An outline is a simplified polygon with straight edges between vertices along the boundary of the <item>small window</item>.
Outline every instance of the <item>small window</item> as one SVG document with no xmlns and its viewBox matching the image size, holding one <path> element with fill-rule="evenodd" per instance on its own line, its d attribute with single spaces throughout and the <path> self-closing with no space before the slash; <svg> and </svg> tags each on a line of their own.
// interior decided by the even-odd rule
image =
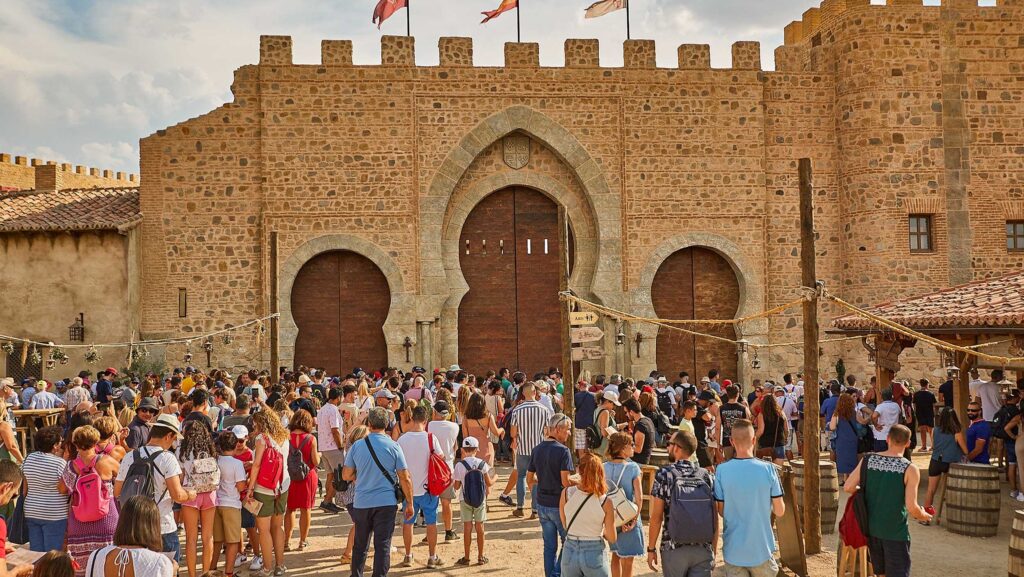
<svg viewBox="0 0 1024 577">
<path fill-rule="evenodd" d="M 932 215 L 909 215 L 909 240 L 911 252 L 930 252 L 934 250 L 932 230 Z"/>
<path fill-rule="evenodd" d="M 1007 221 L 1006 225 L 1007 241 L 1007 249 L 1010 251 L 1024 251 L 1024 221 Z"/>
</svg>

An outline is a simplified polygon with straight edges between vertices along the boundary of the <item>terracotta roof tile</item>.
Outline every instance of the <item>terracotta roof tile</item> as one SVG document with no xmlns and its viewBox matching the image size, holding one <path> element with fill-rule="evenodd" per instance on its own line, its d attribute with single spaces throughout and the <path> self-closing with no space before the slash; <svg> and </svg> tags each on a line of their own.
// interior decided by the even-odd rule
<svg viewBox="0 0 1024 577">
<path fill-rule="evenodd" d="M 39 191 L 31 190 L 0 193 L 0 232 L 111 230 L 127 230 L 141 221 L 138 188 L 91 188 L 87 189 L 67 189 L 56 191 Z"/>
<path fill-rule="evenodd" d="M 895 301 L 865 309 L 871 313 L 911 328 L 922 329 L 947 328 L 990 328 L 1014 326 L 1024 327 L 1024 271 L 1000 277 L 969 283 L 922 296 Z M 870 330 L 878 327 L 872 321 L 853 315 L 847 315 L 833 320 L 834 328 L 846 330 Z"/>
</svg>

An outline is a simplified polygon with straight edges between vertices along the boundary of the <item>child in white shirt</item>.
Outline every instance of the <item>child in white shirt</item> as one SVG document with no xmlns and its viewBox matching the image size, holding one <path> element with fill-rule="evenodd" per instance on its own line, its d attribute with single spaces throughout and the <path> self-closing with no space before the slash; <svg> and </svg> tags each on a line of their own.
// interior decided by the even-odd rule
<svg viewBox="0 0 1024 577">
<path fill-rule="evenodd" d="M 464 522 L 464 556 L 455 564 L 465 566 L 470 565 L 469 561 L 474 525 L 477 537 L 478 565 L 486 564 L 488 560 L 484 553 L 485 538 L 484 523 L 486 519 L 486 497 L 493 482 L 490 469 L 486 462 L 476 457 L 479 447 L 479 441 L 473 437 L 468 437 L 463 440 L 462 449 L 463 459 L 457 462 L 453 470 L 454 488 L 457 492 L 462 490 L 461 501 L 461 516 Z M 481 478 L 484 484 L 483 493 L 483 503 L 476 507 L 469 504 L 464 486 L 471 471 L 475 480 Z M 477 475 L 476 470 L 482 474 Z"/>
<path fill-rule="evenodd" d="M 217 566 L 222 545 L 226 551 L 226 575 L 230 577 L 234 569 L 236 557 L 240 548 L 242 534 L 241 511 L 242 506 L 241 493 L 246 487 L 247 477 L 243 463 L 235 457 L 243 447 L 234 432 L 229 430 L 221 432 L 217 438 L 217 447 L 221 455 L 217 458 L 220 471 L 220 484 L 217 490 L 217 504 L 214 528 L 214 556 L 213 567 Z"/>
</svg>

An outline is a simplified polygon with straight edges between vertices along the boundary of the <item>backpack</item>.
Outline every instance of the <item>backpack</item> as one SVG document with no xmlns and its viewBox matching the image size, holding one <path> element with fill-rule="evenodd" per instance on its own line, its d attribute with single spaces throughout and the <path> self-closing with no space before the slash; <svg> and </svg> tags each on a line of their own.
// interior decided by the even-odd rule
<svg viewBox="0 0 1024 577">
<path fill-rule="evenodd" d="M 192 460 L 191 469 L 183 485 L 192 489 L 199 493 L 209 493 L 217 490 L 220 483 L 220 472 L 216 457 L 212 457 L 203 451 Z"/>
<path fill-rule="evenodd" d="M 428 432 L 428 451 L 430 454 L 426 487 L 429 494 L 433 496 L 439 496 L 452 484 L 452 473 L 443 454 L 438 454 L 433 452 L 433 435 Z"/>
<path fill-rule="evenodd" d="M 73 490 L 71 501 L 71 510 L 77 520 L 83 523 L 95 522 L 104 519 L 110 510 L 111 492 L 94 467 L 101 456 L 97 455 L 89 465 L 85 464 L 79 457 L 74 461 L 78 474 Z"/>
<path fill-rule="evenodd" d="M 653 422 L 656 432 L 660 435 L 666 436 L 672 434 L 674 428 L 666 413 L 658 411 L 653 416 L 652 422 Z"/>
<path fill-rule="evenodd" d="M 1016 405 L 1004 405 L 997 412 L 992 423 L 992 435 L 1003 440 L 1011 439 L 1005 429 L 1006 425 L 1020 412 Z"/>
<path fill-rule="evenodd" d="M 305 480 L 309 474 L 310 468 L 305 461 L 302 451 L 308 443 L 311 435 L 307 435 L 300 443 L 297 447 L 291 442 L 289 446 L 289 452 L 287 460 L 287 467 L 290 478 L 297 481 Z"/>
<path fill-rule="evenodd" d="M 715 510 L 713 490 L 709 484 L 700 479 L 701 482 L 695 484 L 675 483 L 671 491 L 671 499 L 668 504 L 669 510 L 669 520 L 667 530 L 672 542 L 677 544 L 692 543 L 711 543 L 714 537 L 714 519 L 717 514 Z"/>
<path fill-rule="evenodd" d="M 471 468 L 464 459 L 460 462 L 466 470 L 466 474 L 462 483 L 463 502 L 475 509 L 483 506 L 486 499 L 487 488 L 483 470 L 486 464 L 483 461 L 478 468 Z"/>
<path fill-rule="evenodd" d="M 665 391 L 656 390 L 657 398 L 657 405 L 660 412 L 666 415 L 671 415 L 673 412 L 672 408 L 671 395 L 673 394 L 669 389 L 663 390 Z"/>
<path fill-rule="evenodd" d="M 148 455 L 144 457 L 140 449 L 133 450 L 133 461 L 126 474 L 118 501 L 122 508 L 132 496 L 142 496 L 148 499 L 154 499 L 158 503 L 162 500 L 167 491 L 165 486 L 163 494 L 158 497 L 155 493 L 155 482 L 153 473 L 154 469 L 163 479 L 164 476 L 156 464 L 155 459 L 164 451 L 160 450 L 147 451 Z"/>
<path fill-rule="evenodd" d="M 601 413 L 608 410 L 604 409 L 596 414 L 593 422 L 587 426 L 585 430 L 586 434 L 587 446 L 590 449 L 596 449 L 600 447 L 603 441 L 603 438 L 597 424 Z"/>
<path fill-rule="evenodd" d="M 283 480 L 284 468 L 283 458 L 269 437 L 264 436 L 265 446 L 257 478 L 258 485 L 267 489 L 278 490 Z"/>
</svg>

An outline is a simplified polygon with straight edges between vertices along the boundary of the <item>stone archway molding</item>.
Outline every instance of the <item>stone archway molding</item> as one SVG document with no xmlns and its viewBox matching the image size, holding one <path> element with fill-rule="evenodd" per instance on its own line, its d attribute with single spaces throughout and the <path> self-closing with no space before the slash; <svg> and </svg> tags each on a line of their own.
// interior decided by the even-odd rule
<svg viewBox="0 0 1024 577">
<path fill-rule="evenodd" d="M 392 257 L 372 242 L 352 235 L 342 234 L 330 234 L 309 239 L 291 253 L 281 267 L 279 272 L 280 354 L 282 364 L 290 366 L 294 364 L 295 341 L 298 335 L 298 328 L 294 320 L 291 304 L 293 286 L 300 270 L 308 261 L 322 253 L 343 250 L 354 252 L 367 258 L 379 268 L 387 280 L 391 296 L 391 303 L 386 321 L 383 326 L 388 352 L 388 361 L 390 366 L 404 366 L 404 350 L 402 346 L 406 336 L 416 339 L 415 306 L 415 295 L 407 292 L 401 270 Z"/>
<path fill-rule="evenodd" d="M 736 314 L 737 318 L 756 314 L 762 310 L 765 302 L 764 285 L 761 273 L 738 244 L 720 235 L 703 232 L 689 232 L 675 235 L 661 242 L 650 255 L 640 277 L 638 286 L 630 292 L 632 314 L 645 317 L 656 317 L 651 294 L 654 279 L 661 266 L 672 254 L 687 248 L 705 248 L 715 251 L 728 262 L 736 277 L 739 287 L 739 306 Z M 643 373 L 656 369 L 656 345 L 659 326 L 647 324 L 634 328 L 645 336 L 644 354 L 634 363 L 634 368 Z M 757 319 L 735 327 L 738 341 L 744 339 L 752 342 L 767 343 L 768 319 Z M 743 382 L 747 374 L 745 358 L 739 358 L 739 379 Z"/>
</svg>

